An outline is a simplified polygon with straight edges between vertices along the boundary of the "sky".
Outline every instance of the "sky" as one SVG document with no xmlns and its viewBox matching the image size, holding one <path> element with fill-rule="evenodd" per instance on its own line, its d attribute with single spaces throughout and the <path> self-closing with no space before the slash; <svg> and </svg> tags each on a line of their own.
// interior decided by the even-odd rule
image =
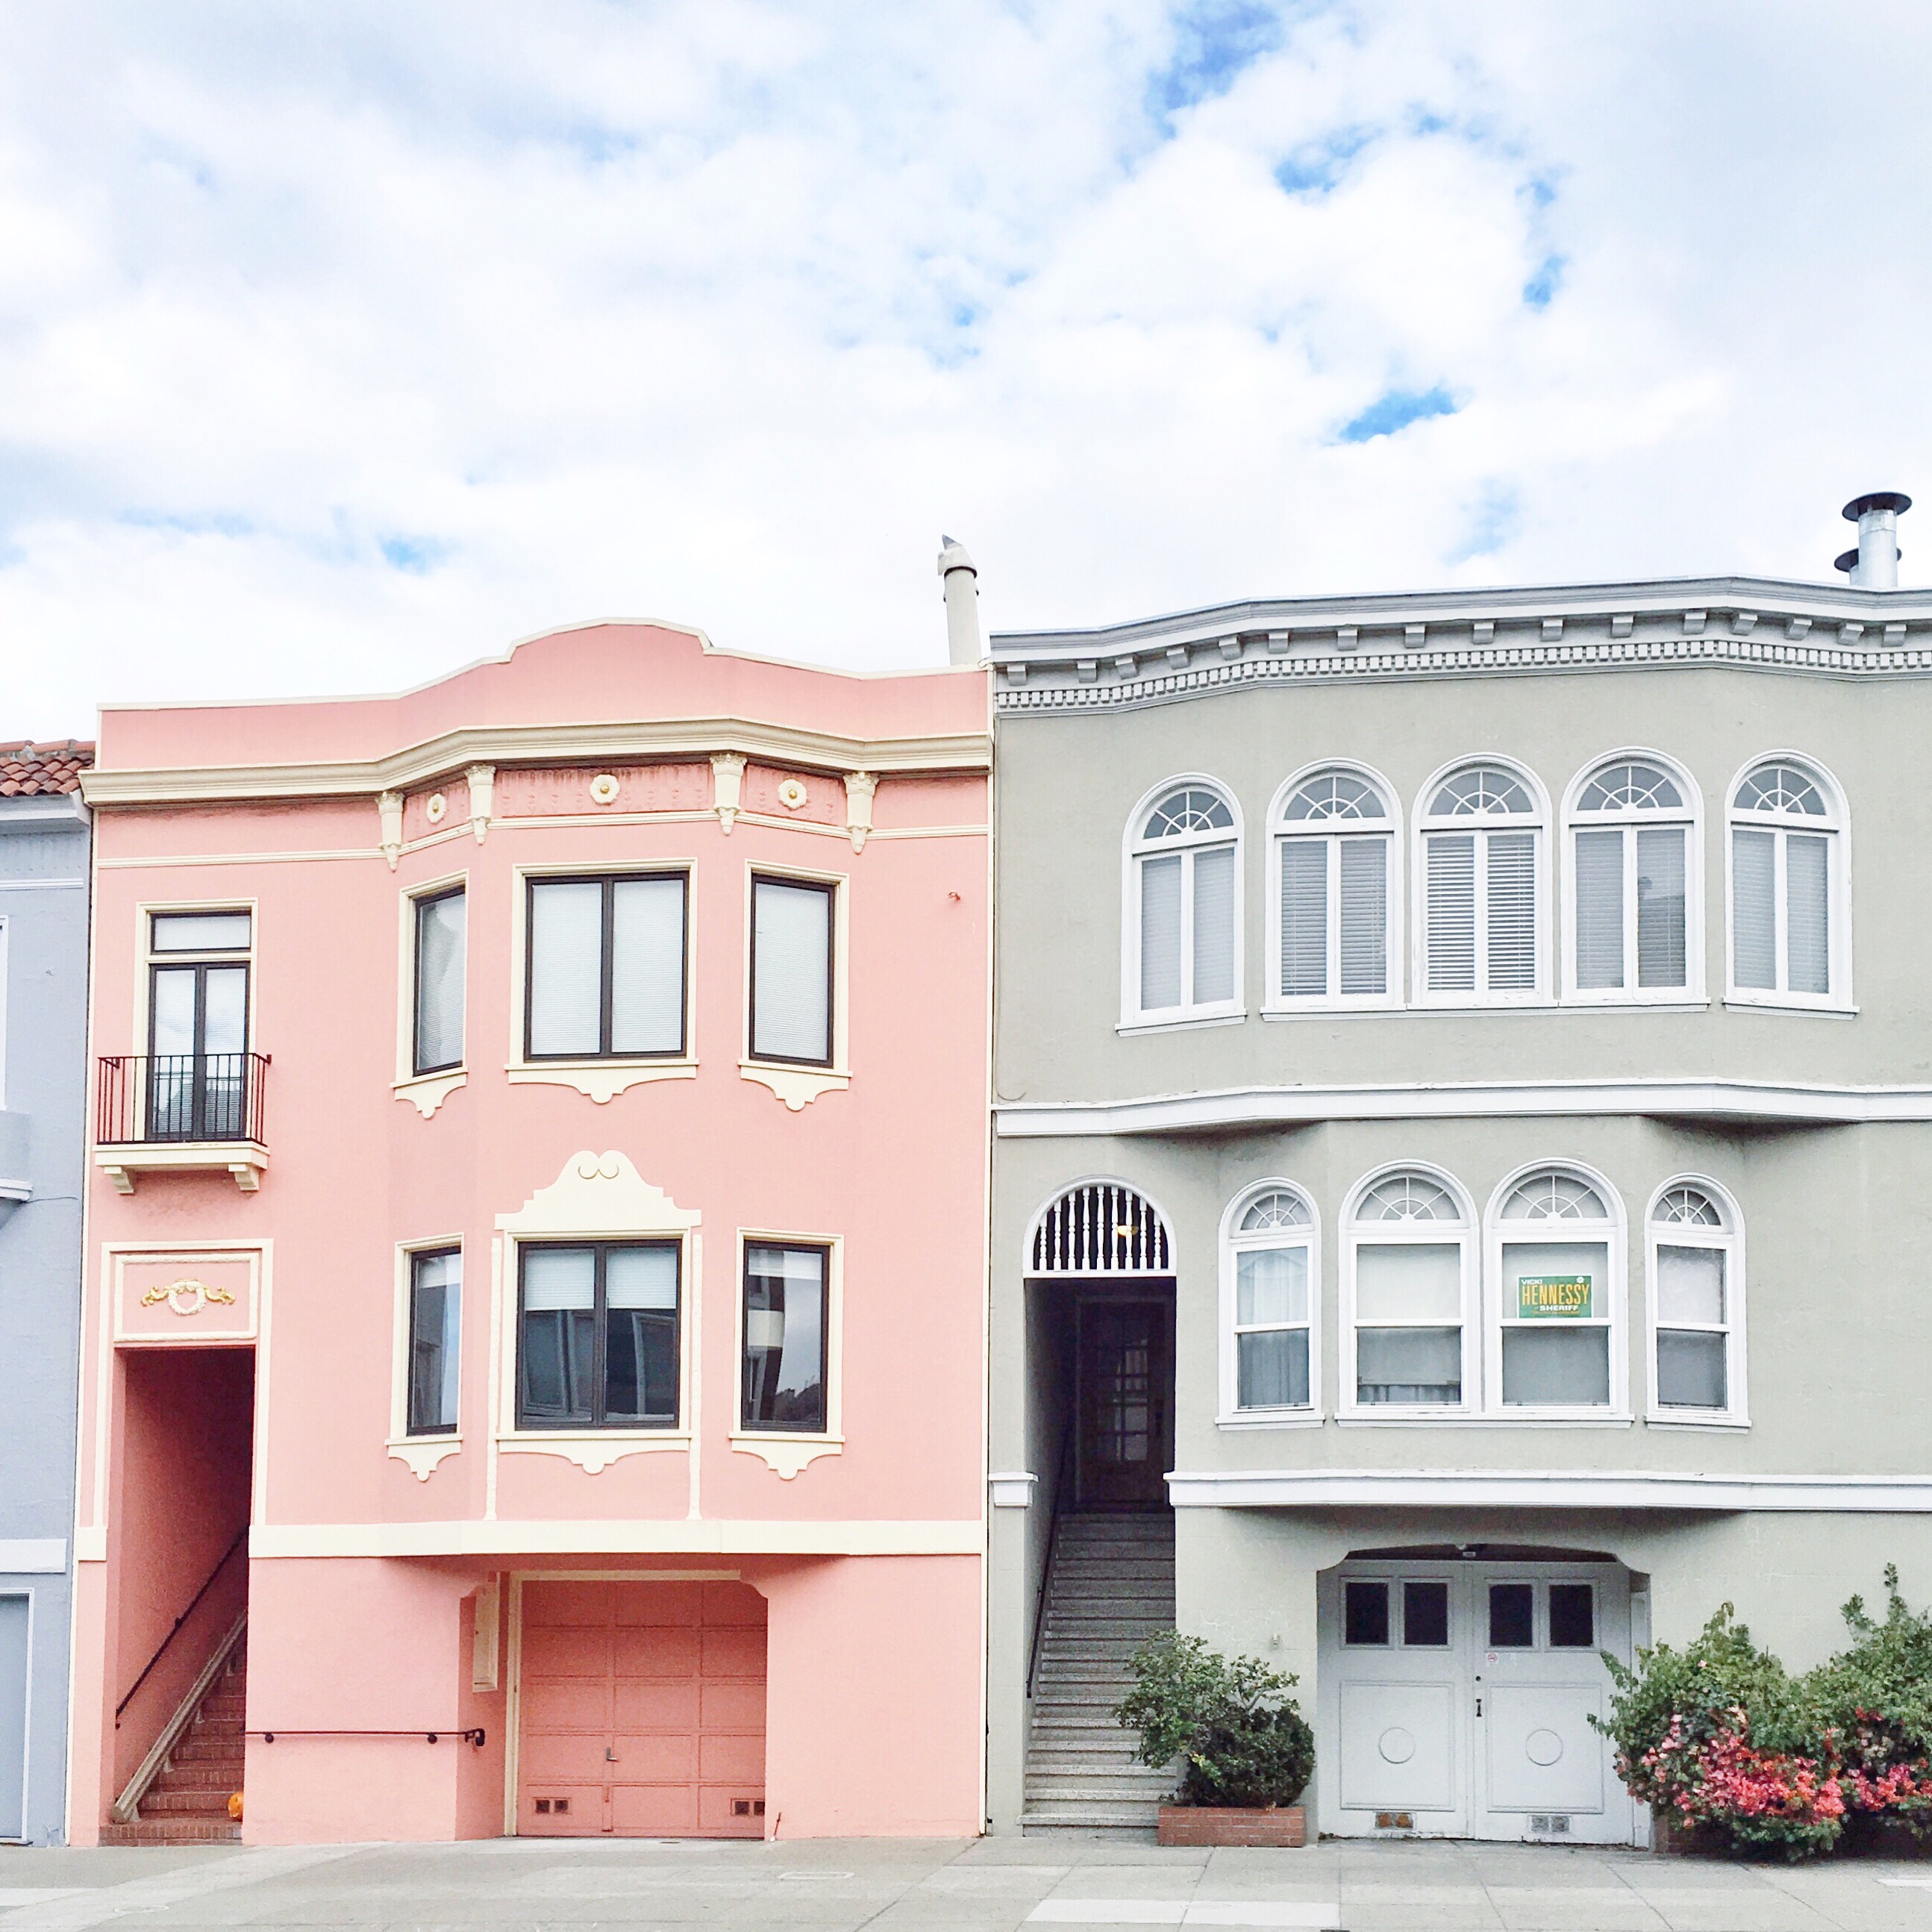
<svg viewBox="0 0 1932 1932">
<path fill-rule="evenodd" d="M 1246 597 L 1735 572 L 1833 581 L 1845 500 L 1874 488 L 1924 494 L 1925 548 L 1906 517 L 1901 583 L 1932 583 L 1932 400 L 1922 346 L 1932 293 L 1932 7 L 1779 0 L 236 0 L 0 8 L 0 737 L 87 735 L 99 703 L 400 688 L 560 625 L 613 616 L 689 624 L 724 647 L 869 670 L 943 663 L 942 532 L 972 552 L 989 630 L 1100 624 Z"/>
</svg>

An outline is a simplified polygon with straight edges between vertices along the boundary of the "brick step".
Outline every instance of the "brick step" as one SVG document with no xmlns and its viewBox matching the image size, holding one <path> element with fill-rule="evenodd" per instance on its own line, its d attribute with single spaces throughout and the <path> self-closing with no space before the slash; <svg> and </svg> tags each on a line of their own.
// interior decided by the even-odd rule
<svg viewBox="0 0 1932 1932">
<path fill-rule="evenodd" d="M 157 1790 L 220 1790 L 224 1795 L 241 1787 L 243 1774 L 243 1760 L 238 1758 L 226 1762 L 213 1760 L 185 1764 L 172 1762 L 163 1769 L 151 1789 Z"/>
<path fill-rule="evenodd" d="M 244 1742 L 239 1736 L 229 1737 L 198 1735 L 191 1732 L 177 1744 L 170 1757 L 173 1764 L 224 1762 L 240 1762 L 244 1754 Z"/>
<path fill-rule="evenodd" d="M 228 1798 L 235 1786 L 224 1790 L 212 1789 L 169 1790 L 156 1785 L 141 1802 L 141 1818 L 180 1816 L 226 1816 Z"/>
<path fill-rule="evenodd" d="M 219 1822 L 183 1820 L 140 1820 L 128 1824 L 109 1823 L 101 1827 L 100 1842 L 106 1846 L 154 1846 L 241 1841 L 242 1828 L 240 1822 L 224 1818 Z"/>
</svg>

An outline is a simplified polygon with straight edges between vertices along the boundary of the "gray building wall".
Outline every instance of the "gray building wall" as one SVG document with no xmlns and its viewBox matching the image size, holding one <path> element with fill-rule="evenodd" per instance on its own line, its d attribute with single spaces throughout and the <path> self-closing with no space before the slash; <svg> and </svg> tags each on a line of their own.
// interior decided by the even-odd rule
<svg viewBox="0 0 1932 1932">
<path fill-rule="evenodd" d="M 4 1111 L 0 1111 L 0 1838 L 13 1832 L 32 1844 L 60 1843 L 64 1836 L 82 1172 L 85 1154 L 89 834 L 78 798 L 60 795 L 0 799 L 0 918 L 4 920 Z M 14 1762 L 25 1732 L 24 1778 Z"/>
</svg>

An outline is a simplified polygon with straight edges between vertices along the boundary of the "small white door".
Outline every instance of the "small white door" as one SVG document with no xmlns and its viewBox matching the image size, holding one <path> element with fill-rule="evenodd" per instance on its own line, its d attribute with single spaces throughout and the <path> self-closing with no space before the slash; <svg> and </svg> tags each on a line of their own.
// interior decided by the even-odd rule
<svg viewBox="0 0 1932 1932">
<path fill-rule="evenodd" d="M 1322 1830 L 1342 1834 L 1406 1834 L 1613 1844 L 1630 1842 L 1630 1802 L 1613 1774 L 1609 1743 L 1588 1722 L 1607 1709 L 1610 1686 L 1598 1652 L 1629 1658 L 1628 1575 L 1618 1564 L 1539 1563 L 1505 1566 L 1425 1560 L 1352 1563 L 1320 1579 L 1321 1669 L 1317 1706 Z"/>
</svg>

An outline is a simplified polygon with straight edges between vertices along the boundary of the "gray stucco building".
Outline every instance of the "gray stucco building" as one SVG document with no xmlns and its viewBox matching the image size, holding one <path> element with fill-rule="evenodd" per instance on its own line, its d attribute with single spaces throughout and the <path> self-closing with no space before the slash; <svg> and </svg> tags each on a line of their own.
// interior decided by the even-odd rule
<svg viewBox="0 0 1932 1932">
<path fill-rule="evenodd" d="M 64 1834 L 76 1377 L 85 1131 L 90 836 L 77 782 L 93 747 L 64 743 L 0 745 L 0 968 L 4 968 L 4 1002 L 0 1016 L 0 1842 L 61 1843 Z"/>
<path fill-rule="evenodd" d="M 1132 1642 L 1164 1621 L 1297 1672 L 1318 1748 L 1311 1822 L 1324 1832 L 1642 1841 L 1645 1834 L 1588 1722 L 1609 1691 L 1598 1651 L 1690 1636 L 1724 1600 L 1796 1667 L 1836 1647 L 1840 1604 L 1895 1561 L 1910 1597 L 1932 1598 L 1932 1460 L 1923 1436 L 1931 1353 L 1923 1274 L 1932 1200 L 1932 927 L 1925 895 L 1932 837 L 1932 598 L 1882 588 L 1882 517 L 1850 587 L 1736 579 L 1250 603 L 1099 631 L 995 637 L 998 823 L 989 1810 L 992 1828 L 1144 1821 L 1161 1778 L 1133 1771 L 1106 1716 Z"/>
</svg>

